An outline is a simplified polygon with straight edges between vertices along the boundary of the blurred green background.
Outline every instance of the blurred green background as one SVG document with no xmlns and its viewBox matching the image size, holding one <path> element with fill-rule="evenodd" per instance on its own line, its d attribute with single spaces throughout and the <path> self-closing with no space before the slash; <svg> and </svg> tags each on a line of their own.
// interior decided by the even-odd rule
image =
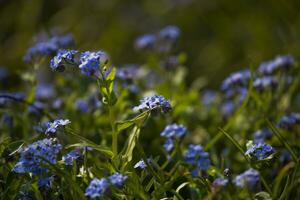
<svg viewBox="0 0 300 200">
<path fill-rule="evenodd" d="M 177 52 L 186 52 L 188 56 L 187 65 L 189 69 L 188 82 L 200 76 L 207 78 L 209 87 L 217 88 L 224 77 L 233 71 L 251 65 L 257 66 L 261 61 L 272 58 L 278 54 L 292 54 L 297 58 L 300 52 L 300 41 L 299 37 L 300 27 L 300 0 L 294 0 L 157 0 L 76 0 L 72 1 L 52 0 L 45 1 L 41 0 L 0 0 L 0 66 L 4 66 L 14 71 L 21 71 L 29 66 L 23 63 L 22 58 L 26 51 L 32 43 L 33 36 L 42 31 L 48 31 L 54 28 L 59 28 L 66 32 L 73 33 L 78 48 L 84 50 L 96 50 L 101 49 L 105 50 L 110 54 L 115 65 L 119 65 L 127 63 L 143 63 L 143 54 L 135 50 L 133 44 L 135 37 L 148 32 L 154 32 L 167 25 L 176 25 L 183 31 L 177 47 Z"/>
</svg>

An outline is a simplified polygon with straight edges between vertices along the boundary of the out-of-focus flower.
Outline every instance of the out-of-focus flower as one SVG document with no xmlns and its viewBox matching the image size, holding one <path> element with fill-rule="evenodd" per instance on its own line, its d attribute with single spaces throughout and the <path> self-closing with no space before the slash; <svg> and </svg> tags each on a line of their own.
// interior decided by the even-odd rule
<svg viewBox="0 0 300 200">
<path fill-rule="evenodd" d="M 43 164 L 48 164 L 43 160 L 46 160 L 52 164 L 56 164 L 57 160 L 56 159 L 58 154 L 62 147 L 55 139 L 44 139 L 33 143 L 29 145 L 29 146 L 22 150 L 20 159 L 19 160 L 16 164 L 13 169 L 14 172 L 19 173 L 32 173 L 36 175 L 39 175 L 49 171 L 41 166 Z"/>
<path fill-rule="evenodd" d="M 174 148 L 174 140 L 170 138 L 168 138 L 165 142 L 163 146 L 166 151 L 169 152 Z"/>
<path fill-rule="evenodd" d="M 138 37 L 135 42 L 135 47 L 140 50 L 148 49 L 152 49 L 154 46 L 156 42 L 156 40 L 157 40 L 155 35 L 153 34 L 145 34 L 145 35 Z"/>
<path fill-rule="evenodd" d="M 161 134 L 161 136 L 168 138 L 177 137 L 179 138 L 184 136 L 187 132 L 187 128 L 184 126 L 180 124 L 180 125 L 173 123 L 175 124 L 171 124 L 165 127 L 164 131 Z"/>
<path fill-rule="evenodd" d="M 91 198 L 96 198 L 102 196 L 104 196 L 109 187 L 109 181 L 105 178 L 100 179 L 94 178 L 91 182 L 89 186 L 87 187 L 85 192 L 85 196 L 87 196 Z"/>
<path fill-rule="evenodd" d="M 296 124 L 300 123 L 300 113 L 292 113 L 290 114 L 285 116 L 281 118 L 277 125 L 277 127 L 282 128 L 290 128 Z"/>
<path fill-rule="evenodd" d="M 210 166 L 209 153 L 205 152 L 202 146 L 200 145 L 196 145 L 190 144 L 186 153 L 185 154 L 184 159 L 186 163 L 191 165 L 195 168 L 194 171 L 196 173 L 192 173 L 195 175 L 201 170 L 207 170 L 209 167 Z"/>
<path fill-rule="evenodd" d="M 270 139 L 272 136 L 272 134 L 269 129 L 265 128 L 260 130 L 259 130 L 254 133 L 254 143 L 259 143 L 263 142 L 267 139 Z"/>
<path fill-rule="evenodd" d="M 247 86 L 248 82 L 249 78 L 250 80 L 250 75 L 251 75 L 249 70 L 247 69 L 239 71 L 238 71 L 231 74 L 222 82 L 221 89 L 222 91 L 226 91 L 233 88 L 234 87 L 243 87 Z"/>
<path fill-rule="evenodd" d="M 274 59 L 263 63 L 259 66 L 259 72 L 263 74 L 268 75 L 272 74 L 277 71 L 280 70 L 286 70 L 293 66 L 295 63 L 295 62 L 294 58 L 290 55 L 281 55 L 283 56 L 278 56 Z"/>
<path fill-rule="evenodd" d="M 222 187 L 226 186 L 229 182 L 229 180 L 225 178 L 221 177 L 219 177 L 215 179 L 212 184 L 214 187 Z"/>
<path fill-rule="evenodd" d="M 167 26 L 160 30 L 159 35 L 158 33 L 159 38 L 166 40 L 170 40 L 173 41 L 177 40 L 180 35 L 180 29 L 177 27 L 172 25 L 168 25 L 170 26 Z"/>
<path fill-rule="evenodd" d="M 35 98 L 38 100 L 49 99 L 53 97 L 54 95 L 54 90 L 53 85 L 49 84 L 38 84 L 36 88 Z"/>
<path fill-rule="evenodd" d="M 125 175 L 121 175 L 123 174 L 116 172 L 118 173 L 115 173 L 108 178 L 109 182 L 114 186 L 119 188 L 123 186 L 125 182 L 128 178 L 129 177 Z"/>
<path fill-rule="evenodd" d="M 258 185 L 259 181 L 259 172 L 254 169 L 251 168 L 249 169 L 243 173 L 238 175 L 235 179 L 234 182 L 236 186 L 244 188 L 248 188 L 252 190 Z"/>
<path fill-rule="evenodd" d="M 267 88 L 269 88 L 273 89 L 277 87 L 278 83 L 278 78 L 273 76 L 263 76 L 265 77 L 257 78 L 255 79 L 253 83 L 253 87 L 258 90 L 261 91 L 262 91 Z"/>
<path fill-rule="evenodd" d="M 59 36 L 55 36 L 47 40 L 48 41 L 39 42 L 35 44 L 30 48 L 27 51 L 24 57 L 24 61 L 27 62 L 31 61 L 35 56 L 39 56 L 54 55 L 60 48 L 64 48 L 72 44 L 73 44 L 74 40 L 72 35 L 70 34 L 65 34 L 67 35 Z"/>
</svg>

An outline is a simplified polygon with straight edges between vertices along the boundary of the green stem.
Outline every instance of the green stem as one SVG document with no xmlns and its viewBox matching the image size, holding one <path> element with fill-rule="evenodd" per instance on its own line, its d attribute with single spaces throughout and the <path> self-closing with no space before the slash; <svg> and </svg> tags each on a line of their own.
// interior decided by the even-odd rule
<svg viewBox="0 0 300 200">
<path fill-rule="evenodd" d="M 114 124 L 113 121 L 114 121 L 113 118 L 112 110 L 110 104 L 109 106 L 109 111 L 110 121 L 112 132 L 112 149 L 114 156 L 117 156 L 118 152 L 118 134 L 115 130 Z"/>
</svg>

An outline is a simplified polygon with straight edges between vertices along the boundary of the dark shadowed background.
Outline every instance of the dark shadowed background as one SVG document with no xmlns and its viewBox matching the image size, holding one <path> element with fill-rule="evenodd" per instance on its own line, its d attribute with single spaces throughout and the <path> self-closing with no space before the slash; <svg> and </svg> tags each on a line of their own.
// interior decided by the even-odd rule
<svg viewBox="0 0 300 200">
<path fill-rule="evenodd" d="M 167 25 L 177 25 L 182 32 L 177 48 L 178 52 L 186 52 L 188 56 L 187 66 L 190 72 L 187 80 L 192 80 L 200 76 L 207 78 L 210 87 L 216 88 L 222 80 L 231 72 L 251 64 L 257 66 L 261 61 L 270 59 L 279 54 L 292 54 L 297 58 L 300 52 L 300 42 L 299 38 L 300 28 L 300 0 L 179 0 L 161 0 L 157 1 L 151 0 L 79 0 L 71 1 L 53 0 L 49 1 L 37 0 L 0 0 L 0 65 L 18 73 L 30 66 L 23 63 L 22 58 L 26 51 L 31 45 L 35 35 L 43 31 L 50 31 L 54 29 L 60 29 L 64 32 L 70 32 L 74 35 L 77 48 L 85 50 L 94 50 L 103 49 L 110 54 L 115 65 L 120 65 L 126 63 L 141 63 L 143 59 L 143 54 L 135 50 L 133 44 L 135 37 L 148 32 L 154 32 Z"/>
</svg>

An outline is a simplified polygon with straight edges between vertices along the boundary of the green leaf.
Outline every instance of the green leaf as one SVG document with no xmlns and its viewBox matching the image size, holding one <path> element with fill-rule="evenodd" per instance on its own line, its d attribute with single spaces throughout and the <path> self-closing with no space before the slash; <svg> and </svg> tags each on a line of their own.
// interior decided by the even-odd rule
<svg viewBox="0 0 300 200">
<path fill-rule="evenodd" d="M 257 200 L 272 200 L 272 199 L 269 193 L 263 191 L 261 192 L 260 192 L 256 194 L 255 193 L 254 199 Z"/>
<path fill-rule="evenodd" d="M 93 142 L 73 132 L 74 131 L 69 128 L 66 128 L 66 133 L 67 133 L 77 138 L 79 140 L 83 142 L 81 143 L 70 145 L 69 144 L 68 148 L 71 147 L 76 146 L 87 147 L 91 147 L 100 152 L 111 158 L 113 157 L 113 152 L 111 151 L 106 147 L 104 147 Z"/>
<path fill-rule="evenodd" d="M 140 132 L 140 128 L 138 126 L 134 126 L 134 128 L 132 130 L 131 134 L 130 134 L 128 139 L 127 141 L 127 145 L 125 147 L 125 151 L 122 157 L 123 160 L 125 165 L 129 163 L 132 159 L 133 151 L 136 145 L 137 141 L 139 137 Z"/>
<path fill-rule="evenodd" d="M 149 111 L 145 111 L 134 118 L 129 120 L 116 122 L 115 125 L 115 129 L 118 133 L 119 132 L 132 126 L 135 125 L 141 126 L 145 120 L 146 120 L 150 113 Z"/>
</svg>

